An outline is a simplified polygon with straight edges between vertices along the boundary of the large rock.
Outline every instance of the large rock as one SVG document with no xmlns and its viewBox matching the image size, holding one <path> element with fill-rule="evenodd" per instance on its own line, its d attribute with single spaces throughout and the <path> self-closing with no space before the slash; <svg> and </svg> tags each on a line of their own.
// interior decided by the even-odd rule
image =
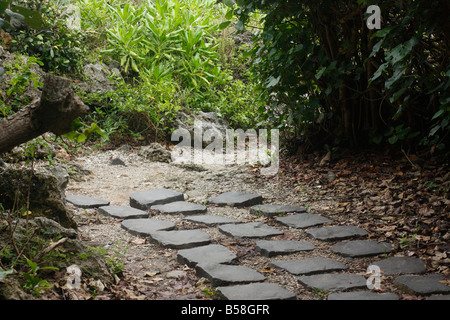
<svg viewBox="0 0 450 320">
<path fill-rule="evenodd" d="M 85 78 L 88 80 L 77 84 L 77 86 L 87 93 L 104 93 L 113 89 L 114 89 L 114 82 L 109 79 L 112 77 L 121 77 L 120 71 L 117 67 L 112 64 L 110 66 L 98 62 L 94 64 L 91 63 L 84 66 L 83 71 Z"/>
<path fill-rule="evenodd" d="M 214 112 L 204 112 L 200 111 L 195 115 L 188 115 L 182 112 L 179 113 L 175 122 L 176 128 L 185 129 L 189 131 L 191 138 L 192 145 L 194 148 L 194 142 L 197 137 L 198 139 L 197 146 L 206 147 L 212 141 L 204 138 L 205 132 L 212 133 L 212 136 L 216 137 L 221 136 L 224 138 L 226 137 L 226 131 L 229 127 L 228 123 L 224 119 L 220 117 Z M 197 136 L 194 134 L 197 132 Z"/>
<path fill-rule="evenodd" d="M 26 206 L 29 192 L 29 213 L 30 217 L 43 216 L 56 221 L 66 228 L 77 228 L 76 224 L 73 218 L 73 213 L 66 204 L 65 191 L 69 177 L 67 173 L 64 169 L 58 167 L 54 168 L 38 168 L 34 170 L 10 167 L 11 168 L 0 168 L 0 198 L 3 205 L 6 209 L 16 208 L 22 208 Z"/>
<path fill-rule="evenodd" d="M 149 161 L 156 162 L 163 162 L 167 163 L 171 162 L 171 152 L 158 143 L 151 143 L 150 145 L 141 147 L 139 151 L 138 150 L 138 155 Z"/>
<path fill-rule="evenodd" d="M 54 259 L 47 256 L 43 256 L 46 260 L 50 258 L 54 264 L 58 269 L 54 277 L 46 278 L 44 274 L 41 276 L 51 283 L 55 280 L 59 281 L 62 275 L 58 275 L 59 272 L 64 272 L 66 268 L 72 265 L 76 265 L 82 270 L 81 279 L 81 283 L 86 283 L 92 279 L 100 281 L 103 285 L 108 286 L 113 284 L 114 280 L 104 256 L 99 252 L 78 238 L 78 233 L 73 229 L 65 228 L 53 220 L 42 217 L 37 217 L 33 219 L 21 219 L 17 220 L 14 235 L 15 245 L 19 248 L 26 248 L 26 245 L 31 243 L 34 245 L 38 244 L 44 248 L 57 238 L 66 238 L 68 239 L 54 248 L 50 254 L 54 257 L 59 255 L 67 257 L 64 259 Z M 15 280 L 13 274 L 0 281 L 0 300 L 13 300 L 32 299 L 32 296 L 22 290 L 19 282 Z M 12 248 L 10 237 L 1 236 L 0 239 L 0 248 L 8 247 Z M 23 253 L 33 259 L 33 256 L 29 256 L 29 251 L 25 250 Z M 7 265 L 8 261 L 5 258 L 2 262 Z M 30 241 L 30 233 L 33 229 L 33 235 Z"/>
<path fill-rule="evenodd" d="M 37 298 L 28 293 L 23 289 L 18 279 L 10 277 L 0 280 L 0 300 L 33 300 Z"/>
</svg>

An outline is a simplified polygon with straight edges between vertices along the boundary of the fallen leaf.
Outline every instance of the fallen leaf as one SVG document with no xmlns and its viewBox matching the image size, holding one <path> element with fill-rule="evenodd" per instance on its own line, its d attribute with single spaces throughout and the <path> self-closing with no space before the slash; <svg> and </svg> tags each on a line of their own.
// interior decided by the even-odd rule
<svg viewBox="0 0 450 320">
<path fill-rule="evenodd" d="M 145 244 L 146 240 L 142 238 L 136 238 L 136 239 L 132 241 L 132 243 L 138 245 Z"/>
<path fill-rule="evenodd" d="M 153 277 L 158 274 L 160 273 L 158 272 L 145 272 L 144 277 Z"/>
</svg>

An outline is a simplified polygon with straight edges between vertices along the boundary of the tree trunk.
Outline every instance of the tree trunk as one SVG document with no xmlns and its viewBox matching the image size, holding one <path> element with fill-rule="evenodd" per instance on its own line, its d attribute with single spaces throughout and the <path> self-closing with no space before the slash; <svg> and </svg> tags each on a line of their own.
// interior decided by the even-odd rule
<svg viewBox="0 0 450 320">
<path fill-rule="evenodd" d="M 9 151 L 14 147 L 33 139 L 47 132 L 51 132 L 57 135 L 61 135 L 72 130 L 71 123 L 78 117 L 88 113 L 89 109 L 74 92 L 71 86 L 71 80 L 53 75 L 47 74 L 44 77 L 44 86 L 41 98 L 34 101 L 29 105 L 25 107 L 8 118 L 0 120 L 0 154 Z"/>
</svg>

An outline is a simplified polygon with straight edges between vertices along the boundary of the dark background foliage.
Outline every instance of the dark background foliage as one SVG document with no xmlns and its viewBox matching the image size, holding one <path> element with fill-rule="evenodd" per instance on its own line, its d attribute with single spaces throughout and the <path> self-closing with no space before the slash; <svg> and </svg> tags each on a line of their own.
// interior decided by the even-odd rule
<svg viewBox="0 0 450 320">
<path fill-rule="evenodd" d="M 448 21 L 449 1 L 354 1 L 238 0 L 235 12 L 241 21 L 236 26 L 242 30 L 248 25 L 250 12 L 259 11 L 265 14 L 264 27 L 256 33 L 256 40 L 252 49 L 253 69 L 264 81 L 264 98 L 272 100 L 271 106 L 264 111 L 269 123 L 287 129 L 296 142 L 300 137 L 312 146 L 337 145 L 357 146 L 387 143 L 410 147 L 448 149 L 450 109 L 450 62 L 449 57 L 450 33 Z M 377 4 L 381 10 L 381 30 L 369 29 L 366 25 L 368 5 Z"/>
</svg>

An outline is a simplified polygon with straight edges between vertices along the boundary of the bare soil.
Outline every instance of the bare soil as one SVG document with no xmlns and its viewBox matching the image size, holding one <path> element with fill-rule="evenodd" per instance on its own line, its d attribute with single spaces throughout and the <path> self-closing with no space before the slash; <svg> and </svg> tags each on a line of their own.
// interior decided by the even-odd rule
<svg viewBox="0 0 450 320">
<path fill-rule="evenodd" d="M 418 255 L 422 257 L 429 248 L 435 248 L 426 258 L 435 261 L 429 272 L 439 272 L 448 275 L 448 259 L 446 255 L 448 246 L 448 226 L 442 225 L 444 231 L 432 238 L 434 244 L 415 251 L 399 245 L 397 218 L 382 220 L 390 215 L 377 215 L 375 208 L 372 217 L 363 208 L 371 205 L 366 200 L 372 194 L 372 206 L 380 205 L 373 196 L 379 193 L 379 184 L 363 184 L 353 181 L 347 195 L 343 194 L 336 181 L 323 178 L 331 171 L 338 174 L 341 184 L 347 176 L 340 175 L 335 166 L 321 171 L 315 166 L 309 169 L 303 165 L 307 160 L 295 163 L 289 162 L 281 167 L 278 176 L 271 178 L 258 176 L 258 168 L 231 166 L 224 168 L 211 166 L 197 167 L 185 167 L 169 163 L 147 161 L 128 148 L 120 149 L 96 152 L 72 160 L 69 172 L 72 177 L 65 194 L 87 195 L 111 201 L 111 205 L 129 205 L 129 196 L 132 192 L 163 188 L 175 190 L 185 194 L 186 201 L 202 203 L 208 198 L 228 191 L 241 191 L 263 195 L 264 203 L 285 204 L 306 206 L 309 212 L 320 214 L 334 220 L 334 225 L 353 225 L 364 227 L 369 233 L 369 238 L 390 242 L 395 246 L 392 255 Z M 120 220 L 98 214 L 96 209 L 75 209 L 75 218 L 78 224 L 81 238 L 92 245 L 107 249 L 110 259 L 119 261 L 120 272 L 116 278 L 116 285 L 96 295 L 95 299 L 171 299 L 214 299 L 214 289 L 206 279 L 197 277 L 194 270 L 177 262 L 177 251 L 150 243 L 148 239 L 132 235 L 122 229 Z M 238 255 L 239 264 L 248 266 L 264 274 L 269 282 L 277 283 L 297 295 L 298 299 L 322 299 L 328 293 L 311 290 L 298 283 L 297 277 L 283 270 L 269 267 L 271 260 L 319 256 L 332 258 L 347 264 L 349 268 L 346 272 L 364 275 L 371 261 L 377 260 L 382 257 L 349 259 L 333 253 L 330 249 L 331 243 L 309 238 L 304 230 L 285 227 L 269 218 L 249 214 L 249 208 L 240 208 L 208 206 L 209 213 L 237 219 L 244 222 L 259 221 L 282 230 L 285 234 L 278 239 L 308 240 L 315 245 L 314 251 L 270 258 L 263 257 L 253 249 L 255 240 L 229 238 L 214 227 L 206 227 L 185 221 L 183 215 L 164 215 L 154 212 L 149 213 L 152 218 L 174 221 L 178 229 L 199 228 L 209 233 L 213 243 L 222 244 Z M 403 293 L 392 285 L 392 278 L 382 277 L 382 290 L 395 292 L 403 299 L 423 299 Z M 112 165 L 111 161 L 116 158 L 121 159 L 126 165 Z M 379 232 L 380 228 L 391 230 L 392 236 L 387 232 Z M 440 199 L 442 206 L 449 202 L 444 198 Z M 387 206 L 388 200 L 379 200 Z M 93 298 L 87 295 L 83 298 Z"/>
</svg>

